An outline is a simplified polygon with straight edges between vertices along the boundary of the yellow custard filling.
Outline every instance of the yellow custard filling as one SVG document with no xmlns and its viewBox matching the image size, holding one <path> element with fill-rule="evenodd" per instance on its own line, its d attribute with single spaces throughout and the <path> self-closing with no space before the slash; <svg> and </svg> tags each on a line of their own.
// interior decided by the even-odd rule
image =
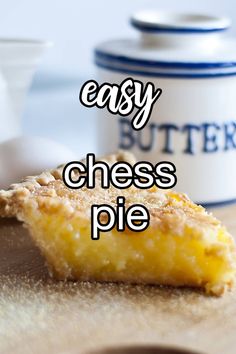
<svg viewBox="0 0 236 354">
<path fill-rule="evenodd" d="M 162 285 L 206 287 L 207 292 L 215 293 L 223 291 L 222 285 L 231 284 L 235 271 L 233 265 L 234 257 L 229 257 L 234 248 L 232 240 L 223 228 L 219 228 L 217 232 L 210 230 L 204 237 L 199 230 L 193 227 L 185 226 L 181 235 L 170 232 L 166 233 L 160 230 L 154 225 L 150 225 L 148 229 L 141 233 L 137 233 L 127 230 L 121 233 L 114 230 L 101 234 L 99 240 L 91 240 L 91 228 L 90 221 L 78 216 L 69 215 L 65 218 L 64 209 L 59 203 L 58 208 L 52 207 L 40 208 L 36 214 L 31 208 L 25 213 L 25 220 L 30 229 L 34 239 L 45 255 L 55 276 L 61 279 L 73 279 L 107 281 L 117 281 L 137 283 L 164 284 Z"/>
</svg>

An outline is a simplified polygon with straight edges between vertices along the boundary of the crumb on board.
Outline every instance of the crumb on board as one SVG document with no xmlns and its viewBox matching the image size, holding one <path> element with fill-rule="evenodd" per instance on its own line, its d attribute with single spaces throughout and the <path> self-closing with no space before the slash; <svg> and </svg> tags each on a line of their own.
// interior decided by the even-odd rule
<svg viewBox="0 0 236 354">
<path fill-rule="evenodd" d="M 231 329 L 236 329 L 236 324 L 230 317 L 233 305 L 232 300 L 235 294 L 231 293 L 220 299 L 208 297 L 199 291 L 194 292 L 189 289 L 174 289 L 162 287 L 136 285 L 64 282 L 55 282 L 49 279 L 39 280 L 30 277 L 9 275 L 0 277 L 0 352 L 15 353 L 28 353 L 33 348 L 33 353 L 66 353 L 69 347 L 72 353 L 77 353 L 76 348 L 85 349 L 95 348 L 99 345 L 109 345 L 119 342 L 124 344 L 137 342 L 168 343 L 172 342 L 181 344 L 184 340 L 187 345 L 195 342 L 196 349 L 202 344 L 199 336 L 208 331 L 207 341 L 211 341 L 211 332 L 209 328 L 213 328 L 213 335 L 220 328 L 215 324 L 222 320 L 222 311 L 227 321 L 226 325 Z"/>
</svg>

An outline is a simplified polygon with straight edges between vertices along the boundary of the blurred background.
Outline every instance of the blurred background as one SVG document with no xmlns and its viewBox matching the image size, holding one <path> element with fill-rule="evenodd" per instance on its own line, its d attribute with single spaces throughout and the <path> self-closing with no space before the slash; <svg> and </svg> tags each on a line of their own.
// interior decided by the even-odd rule
<svg viewBox="0 0 236 354">
<path fill-rule="evenodd" d="M 81 83 L 95 76 L 95 69 L 93 65 L 93 49 L 96 44 L 105 40 L 118 37 L 137 36 L 136 31 L 130 27 L 128 20 L 131 13 L 144 8 L 181 11 L 207 12 L 219 15 L 227 15 L 232 18 L 233 24 L 231 32 L 236 33 L 236 0 L 201 0 L 195 1 L 191 0 L 161 0 L 157 1 L 151 0 L 122 0 L 116 1 L 106 0 L 88 1 L 74 0 L 42 0 L 38 1 L 22 0 L 11 0 L 5 1 L 1 0 L 0 25 L 0 37 L 19 37 L 51 40 L 55 45 L 46 51 L 35 76 L 25 105 L 23 117 L 23 133 L 48 137 L 65 144 L 75 150 L 79 157 L 90 151 L 96 151 L 95 145 L 94 122 L 95 110 L 82 107 L 78 100 L 78 95 Z"/>
</svg>

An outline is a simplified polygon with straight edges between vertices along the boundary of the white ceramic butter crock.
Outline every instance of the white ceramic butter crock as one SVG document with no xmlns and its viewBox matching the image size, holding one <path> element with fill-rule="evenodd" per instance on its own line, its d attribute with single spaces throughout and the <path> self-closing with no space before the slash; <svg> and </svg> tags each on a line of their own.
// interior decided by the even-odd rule
<svg viewBox="0 0 236 354">
<path fill-rule="evenodd" d="M 186 193 L 195 201 L 208 206 L 220 205 L 236 201 L 236 41 L 228 37 L 226 31 L 231 23 L 228 19 L 204 15 L 190 14 L 176 14 L 148 11 L 138 13 L 132 17 L 131 23 L 139 32 L 139 37 L 132 39 L 108 41 L 98 46 L 95 51 L 95 59 L 98 70 L 98 82 L 121 83 L 127 76 L 140 80 L 144 83 L 152 81 L 156 88 L 162 88 L 163 93 L 155 105 L 150 119 L 146 127 L 141 131 L 134 131 L 130 125 L 131 117 L 118 117 L 111 114 L 106 109 L 98 110 L 98 145 L 99 153 L 107 153 L 120 148 L 133 151 L 140 160 L 146 160 L 155 163 L 164 160 L 171 161 L 176 165 L 178 181 L 176 189 Z"/>
</svg>

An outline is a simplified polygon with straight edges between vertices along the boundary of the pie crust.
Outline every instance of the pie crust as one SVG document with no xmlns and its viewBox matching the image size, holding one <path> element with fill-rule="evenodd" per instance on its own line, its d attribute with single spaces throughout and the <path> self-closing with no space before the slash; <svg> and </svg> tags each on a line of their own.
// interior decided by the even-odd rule
<svg viewBox="0 0 236 354">
<path fill-rule="evenodd" d="M 208 294 L 221 295 L 226 288 L 230 288 L 234 281 L 236 269 L 236 250 L 233 238 L 215 217 L 208 213 L 204 208 L 193 203 L 185 194 L 181 194 L 171 190 L 164 190 L 153 187 L 147 190 L 138 189 L 133 186 L 124 190 L 120 190 L 112 186 L 107 190 L 101 189 L 101 177 L 97 174 L 95 190 L 84 187 L 78 190 L 70 189 L 66 187 L 62 179 L 63 166 L 37 175 L 26 177 L 21 183 L 13 184 L 8 191 L 0 190 L 0 217 L 14 217 L 23 222 L 48 263 L 50 272 L 55 278 L 62 279 L 108 281 L 196 287 L 205 289 Z M 100 240 L 95 241 L 90 238 L 91 222 L 91 205 L 108 203 L 115 206 L 117 196 L 125 196 L 127 207 L 136 203 L 145 205 L 150 214 L 150 223 L 149 228 L 141 233 L 137 233 L 127 230 L 121 233 L 114 229 L 101 235 Z M 133 155 L 123 152 L 118 153 L 99 159 L 111 165 L 119 161 L 126 161 L 132 164 L 136 163 Z"/>
</svg>

